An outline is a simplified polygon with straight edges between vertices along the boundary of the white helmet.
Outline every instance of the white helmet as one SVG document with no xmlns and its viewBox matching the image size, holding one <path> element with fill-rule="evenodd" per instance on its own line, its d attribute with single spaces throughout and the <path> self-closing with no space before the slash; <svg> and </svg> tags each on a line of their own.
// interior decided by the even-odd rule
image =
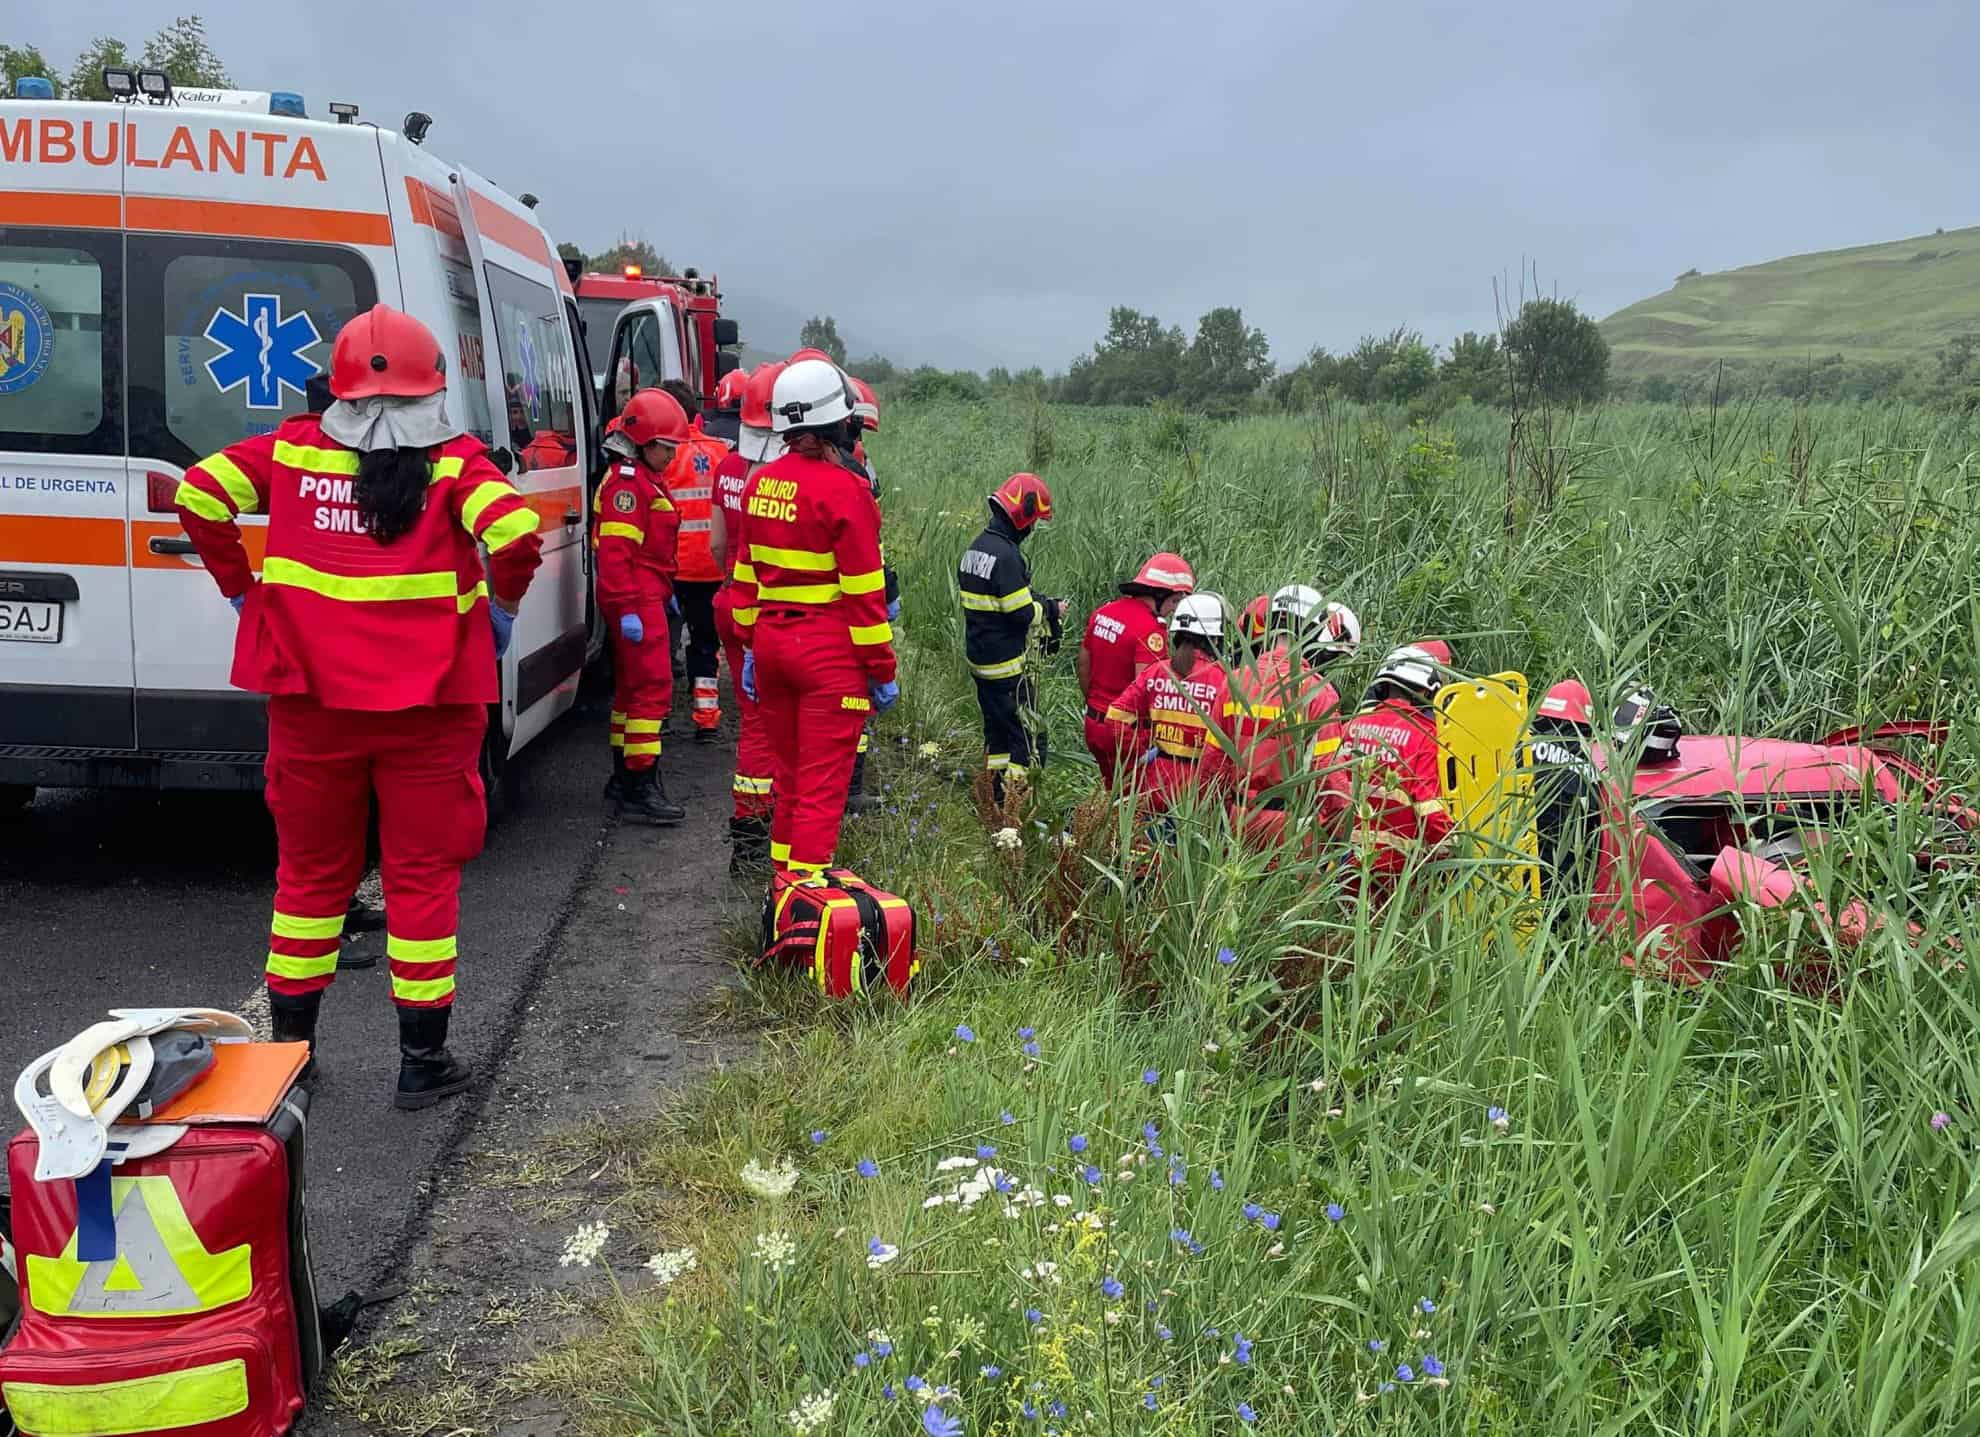
<svg viewBox="0 0 1980 1437">
<path fill-rule="evenodd" d="M 1361 638 L 1361 626 L 1358 617 L 1352 609 L 1342 603 L 1331 601 L 1326 604 L 1324 617 L 1320 620 L 1321 636 L 1311 651 L 1317 657 L 1332 659 L 1350 658 L 1357 652 Z"/>
<path fill-rule="evenodd" d="M 1426 696 L 1434 695 L 1439 687 L 1438 663 L 1431 654 L 1416 646 L 1405 646 L 1394 650 L 1385 658 L 1376 675 L 1376 685 L 1391 683 Z"/>
<path fill-rule="evenodd" d="M 1314 587 L 1298 584 L 1284 586 L 1270 597 L 1268 612 L 1270 616 L 1288 618 L 1302 624 L 1318 615 L 1324 606 L 1323 596 Z"/>
<path fill-rule="evenodd" d="M 773 432 L 781 435 L 795 429 L 827 428 L 853 415 L 856 397 L 842 372 L 830 362 L 822 360 L 800 360 L 785 367 L 775 380 L 771 404 Z"/>
<path fill-rule="evenodd" d="M 1224 605 L 1220 596 L 1212 592 L 1199 592 L 1182 597 L 1168 623 L 1171 638 L 1187 635 L 1212 640 L 1219 640 L 1224 636 L 1225 620 Z"/>
</svg>

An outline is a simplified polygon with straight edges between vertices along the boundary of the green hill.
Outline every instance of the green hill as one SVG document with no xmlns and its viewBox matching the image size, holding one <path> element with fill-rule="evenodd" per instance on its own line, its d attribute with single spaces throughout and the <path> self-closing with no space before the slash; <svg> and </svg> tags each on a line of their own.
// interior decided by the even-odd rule
<svg viewBox="0 0 1980 1437">
<path fill-rule="evenodd" d="M 1725 361 L 1730 368 L 1751 369 L 1802 363 L 1841 353 L 1852 365 L 1882 363 L 1910 365 L 1928 359 L 1955 335 L 1980 332 L 1980 226 L 1887 243 L 1795 256 L 1729 271 L 1682 277 L 1671 290 L 1622 309 L 1600 323 L 1612 349 L 1612 369 L 1621 378 L 1694 375 Z"/>
</svg>

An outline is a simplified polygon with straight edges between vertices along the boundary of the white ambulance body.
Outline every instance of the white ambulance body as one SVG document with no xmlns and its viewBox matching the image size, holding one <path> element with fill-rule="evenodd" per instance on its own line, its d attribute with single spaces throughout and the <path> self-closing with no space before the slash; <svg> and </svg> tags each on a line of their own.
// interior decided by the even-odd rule
<svg viewBox="0 0 1980 1437">
<path fill-rule="evenodd" d="M 266 741 L 262 701 L 228 685 L 236 621 L 177 524 L 170 498 L 187 465 L 318 401 L 334 334 L 353 314 L 383 300 L 431 326 L 449 356 L 452 419 L 516 460 L 512 477 L 540 515 L 545 562 L 520 612 L 485 761 L 489 778 L 574 701 L 580 672 L 596 648 L 585 524 L 594 403 L 571 286 L 549 238 L 526 207 L 463 167 L 446 163 L 392 131 L 221 108 L 0 100 L 0 803 L 23 801 L 35 786 L 254 787 Z M 241 527 L 258 566 L 266 521 L 244 516 Z"/>
</svg>

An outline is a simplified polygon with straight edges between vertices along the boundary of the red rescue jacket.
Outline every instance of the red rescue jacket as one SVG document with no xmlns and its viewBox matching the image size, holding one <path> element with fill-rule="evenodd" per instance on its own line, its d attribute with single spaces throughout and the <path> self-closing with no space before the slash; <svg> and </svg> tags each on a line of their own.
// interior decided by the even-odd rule
<svg viewBox="0 0 1980 1437">
<path fill-rule="evenodd" d="M 637 609 L 664 606 L 671 596 L 675 570 L 679 518 L 660 475 L 636 460 L 614 458 L 593 502 L 597 521 L 592 541 L 596 552 L 596 594 L 601 613 L 612 622 Z"/>
<path fill-rule="evenodd" d="M 1232 698 L 1226 710 L 1246 778 L 1247 793 L 1254 796 L 1282 783 L 1302 766 L 1301 748 L 1315 769 L 1322 771 L 1322 813 L 1343 811 L 1351 788 L 1351 777 L 1339 753 L 1344 732 L 1338 694 L 1330 682 L 1294 653 L 1289 644 L 1281 643 L 1266 650 L 1232 675 Z"/>
<path fill-rule="evenodd" d="M 1116 728 L 1121 749 L 1120 773 L 1124 784 L 1132 782 L 1146 795 L 1152 811 L 1164 811 L 1183 790 L 1235 788 L 1240 778 L 1223 748 L 1212 739 L 1213 729 L 1228 746 L 1231 736 L 1223 716 L 1230 699 L 1229 676 L 1218 662 L 1199 656 L 1186 677 L 1177 675 L 1170 660 L 1144 667 L 1109 707 L 1106 719 Z M 1144 764 L 1139 760 L 1151 743 L 1155 755 Z"/>
<path fill-rule="evenodd" d="M 1398 873 L 1411 858 L 1446 841 L 1455 827 L 1443 797 L 1435 717 L 1404 698 L 1390 696 L 1358 714 L 1346 724 L 1345 747 L 1354 762 L 1361 801 L 1355 824 L 1355 841 L 1365 863 L 1377 873 Z"/>
<path fill-rule="evenodd" d="M 680 518 L 675 578 L 687 582 L 717 582 L 726 576 L 712 553 L 711 538 L 717 469 L 731 451 L 717 439 L 698 436 L 679 447 L 663 478 L 670 498 Z"/>
<path fill-rule="evenodd" d="M 746 645 L 752 646 L 759 615 L 769 613 L 799 614 L 844 627 L 871 681 L 893 681 L 896 670 L 880 549 L 880 515 L 866 480 L 831 462 L 788 453 L 757 469 L 746 484 L 738 535 L 734 535 L 736 603 L 733 620 Z"/>
<path fill-rule="evenodd" d="M 726 578 L 733 580 L 738 557 L 738 544 L 742 530 L 743 497 L 752 466 L 739 452 L 732 450 L 723 457 L 715 471 L 716 501 L 721 510 L 725 533 L 725 549 L 723 565 Z"/>
<path fill-rule="evenodd" d="M 489 590 L 509 610 L 521 601 L 542 558 L 537 516 L 472 436 L 459 436 L 429 450 L 434 470 L 427 505 L 409 532 L 384 545 L 360 529 L 353 491 L 361 455 L 324 434 L 318 415 L 303 414 L 285 420 L 273 433 L 248 438 L 189 468 L 174 497 L 181 523 L 225 596 L 245 596 L 230 681 L 238 688 L 273 695 L 309 695 L 327 707 L 379 711 L 498 700 L 499 692 L 488 609 Z M 235 520 L 243 512 L 268 515 L 266 555 L 257 584 Z M 490 552 L 485 576 L 477 541 Z"/>
<path fill-rule="evenodd" d="M 1167 657 L 1168 649 L 1164 623 L 1143 599 L 1124 595 L 1098 607 L 1089 618 L 1082 645 L 1089 662 L 1088 685 L 1085 700 L 1089 717 L 1104 718 L 1109 708 L 1141 670 Z"/>
</svg>

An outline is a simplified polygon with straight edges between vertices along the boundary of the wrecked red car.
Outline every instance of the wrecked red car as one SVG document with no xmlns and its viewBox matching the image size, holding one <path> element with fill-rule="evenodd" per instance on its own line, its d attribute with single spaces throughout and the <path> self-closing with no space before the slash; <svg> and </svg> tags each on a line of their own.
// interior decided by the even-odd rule
<svg viewBox="0 0 1980 1437">
<path fill-rule="evenodd" d="M 1830 831 L 1867 807 L 1916 797 L 1927 805 L 1945 847 L 1959 848 L 1974 825 L 1972 811 L 1944 792 L 1926 764 L 1904 751 L 1905 743 L 1937 744 L 1946 736 L 1941 726 L 1900 723 L 1867 734 L 1852 728 L 1816 744 L 1724 736 L 1684 736 L 1673 761 L 1637 766 L 1625 795 L 1618 775 L 1609 781 L 1589 919 L 1599 930 L 1629 937 L 1638 963 L 1687 985 L 1709 981 L 1739 945 L 1742 903 L 1766 908 L 1800 903 L 1847 948 L 1900 917 L 1852 900 L 1833 915 L 1802 886 L 1801 862 Z M 1822 973 L 1790 974 L 1799 986 L 1828 987 Z M 1944 855 L 1920 854 L 1919 863 L 1931 866 Z"/>
</svg>

